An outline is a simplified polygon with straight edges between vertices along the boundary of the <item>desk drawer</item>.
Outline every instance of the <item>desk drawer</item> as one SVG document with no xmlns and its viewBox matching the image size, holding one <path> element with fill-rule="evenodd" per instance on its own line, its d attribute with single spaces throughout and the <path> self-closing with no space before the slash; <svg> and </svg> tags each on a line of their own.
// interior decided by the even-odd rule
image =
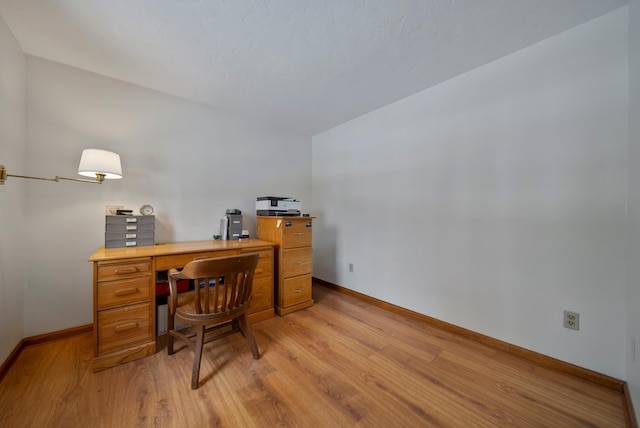
<svg viewBox="0 0 640 428">
<path fill-rule="evenodd" d="M 129 303 L 138 302 L 149 299 L 152 292 L 152 276 L 144 276 L 140 277 L 117 281 L 98 282 L 98 309 Z"/>
<path fill-rule="evenodd" d="M 283 259 L 281 263 L 282 269 L 282 276 L 285 278 L 306 274 L 310 274 L 312 270 L 312 247 L 307 247 L 305 248 L 289 249 L 283 250 Z"/>
<path fill-rule="evenodd" d="M 270 248 L 252 249 L 244 249 L 240 250 L 241 255 L 242 254 L 258 254 L 259 256 L 259 263 L 266 260 L 271 260 L 272 258 L 273 251 L 273 247 L 268 247 Z"/>
<path fill-rule="evenodd" d="M 163 256 L 159 256 L 155 258 L 156 262 L 156 271 L 164 270 L 168 270 L 173 268 L 180 269 L 184 267 L 188 263 L 196 259 L 213 258 L 231 256 L 239 254 L 239 250 L 224 250 L 220 251 L 214 251 L 179 254 Z"/>
<path fill-rule="evenodd" d="M 282 288 L 283 293 L 278 302 L 282 304 L 282 307 L 286 307 L 310 300 L 312 296 L 312 278 L 310 274 L 287 279 L 284 279 Z"/>
<path fill-rule="evenodd" d="M 111 309 L 98 312 L 98 353 L 101 354 L 120 348 L 125 348 L 137 343 L 147 341 L 153 339 L 153 334 L 152 327 L 154 323 L 151 302 L 144 303 Z"/>
<path fill-rule="evenodd" d="M 272 278 L 266 278 L 264 279 L 254 279 L 252 290 L 252 299 L 250 305 L 249 313 L 259 312 L 273 307 L 273 297 Z"/>
<path fill-rule="evenodd" d="M 114 279 L 129 278 L 141 276 L 151 276 L 151 259 L 144 259 L 135 262 L 117 263 L 104 263 L 102 262 L 98 263 L 98 281 L 112 280 Z"/>
<path fill-rule="evenodd" d="M 271 278 L 273 275 L 273 259 L 271 256 L 271 252 L 266 252 L 267 256 L 263 258 L 263 253 L 259 253 L 260 257 L 254 274 L 254 279 Z"/>
</svg>

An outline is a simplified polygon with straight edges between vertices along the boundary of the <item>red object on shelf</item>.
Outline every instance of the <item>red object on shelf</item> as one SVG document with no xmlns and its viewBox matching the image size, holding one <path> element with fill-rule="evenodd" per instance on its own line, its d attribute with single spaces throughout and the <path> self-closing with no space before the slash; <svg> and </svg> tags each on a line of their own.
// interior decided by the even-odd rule
<svg viewBox="0 0 640 428">
<path fill-rule="evenodd" d="M 158 296 L 169 295 L 169 282 L 165 283 L 156 283 L 156 290 L 155 294 Z M 178 288 L 178 292 L 189 291 L 189 280 L 187 279 L 185 280 L 178 280 L 177 283 Z"/>
</svg>

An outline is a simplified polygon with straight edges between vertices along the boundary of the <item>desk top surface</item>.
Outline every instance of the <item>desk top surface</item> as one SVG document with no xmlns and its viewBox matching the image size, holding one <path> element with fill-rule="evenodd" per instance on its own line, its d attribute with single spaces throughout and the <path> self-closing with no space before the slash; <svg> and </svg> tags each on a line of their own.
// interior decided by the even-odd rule
<svg viewBox="0 0 640 428">
<path fill-rule="evenodd" d="M 125 258 L 146 257 L 152 257 L 196 252 L 226 250 L 259 248 L 260 247 L 274 247 L 275 243 L 267 241 L 255 239 L 244 239 L 240 240 L 209 240 L 159 243 L 152 246 L 129 247 L 123 248 L 107 248 L 101 247 L 87 260 L 92 262 Z"/>
</svg>

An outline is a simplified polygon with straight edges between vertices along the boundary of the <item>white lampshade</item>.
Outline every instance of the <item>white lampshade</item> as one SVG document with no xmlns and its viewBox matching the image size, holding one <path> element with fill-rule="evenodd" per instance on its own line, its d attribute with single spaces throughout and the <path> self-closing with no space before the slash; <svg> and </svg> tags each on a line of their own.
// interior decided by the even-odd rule
<svg viewBox="0 0 640 428">
<path fill-rule="evenodd" d="M 84 149 L 82 154 L 78 170 L 79 175 L 90 177 L 94 177 L 98 174 L 104 174 L 106 179 L 118 179 L 122 178 L 122 169 L 119 155 L 115 153 L 99 149 Z"/>
</svg>

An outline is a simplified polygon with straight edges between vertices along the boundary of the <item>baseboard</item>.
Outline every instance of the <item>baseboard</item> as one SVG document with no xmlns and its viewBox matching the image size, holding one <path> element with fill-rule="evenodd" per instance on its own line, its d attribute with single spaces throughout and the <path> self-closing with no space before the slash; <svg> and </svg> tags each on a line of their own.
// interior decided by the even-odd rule
<svg viewBox="0 0 640 428">
<path fill-rule="evenodd" d="M 315 277 L 313 277 L 313 284 L 322 286 L 365 302 L 372 305 L 406 317 L 422 321 L 441 330 L 464 337 L 519 357 L 543 367 L 574 376 L 613 390 L 622 394 L 625 408 L 625 416 L 628 427 L 638 427 L 627 383 L 621 380 L 532 351 L 452 324 L 400 307 Z"/>
<path fill-rule="evenodd" d="M 22 339 L 9 355 L 0 368 L 0 384 L 4 377 L 19 355 L 21 351 L 24 347 L 24 339 Z"/>
<path fill-rule="evenodd" d="M 28 347 L 71 337 L 78 335 L 85 334 L 93 332 L 93 324 L 85 325 L 48 333 L 28 337 L 24 338 L 19 342 L 0 367 L 0 383 L 20 354 L 22 350 Z"/>
</svg>

